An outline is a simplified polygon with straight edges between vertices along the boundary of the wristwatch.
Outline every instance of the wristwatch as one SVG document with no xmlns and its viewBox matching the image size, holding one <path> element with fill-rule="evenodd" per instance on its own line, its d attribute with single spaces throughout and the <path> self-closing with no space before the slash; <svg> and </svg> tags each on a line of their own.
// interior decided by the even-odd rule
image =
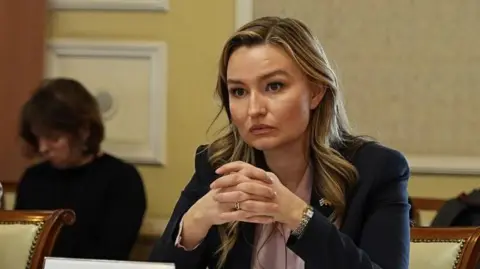
<svg viewBox="0 0 480 269">
<path fill-rule="evenodd" d="M 313 207 L 309 205 L 309 206 L 306 207 L 303 212 L 302 217 L 300 224 L 296 229 L 291 232 L 291 235 L 295 236 L 297 239 L 301 238 L 303 234 L 306 227 L 313 216 L 314 212 L 314 211 Z"/>
</svg>

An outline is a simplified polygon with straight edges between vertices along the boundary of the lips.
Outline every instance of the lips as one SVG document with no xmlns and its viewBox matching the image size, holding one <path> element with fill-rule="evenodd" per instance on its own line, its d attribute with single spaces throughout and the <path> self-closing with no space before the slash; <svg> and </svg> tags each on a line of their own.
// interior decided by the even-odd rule
<svg viewBox="0 0 480 269">
<path fill-rule="evenodd" d="M 263 134 L 267 134 L 273 131 L 274 129 L 274 127 L 268 125 L 260 124 L 261 125 L 256 125 L 252 126 L 249 130 L 250 133 L 258 135 Z"/>
</svg>

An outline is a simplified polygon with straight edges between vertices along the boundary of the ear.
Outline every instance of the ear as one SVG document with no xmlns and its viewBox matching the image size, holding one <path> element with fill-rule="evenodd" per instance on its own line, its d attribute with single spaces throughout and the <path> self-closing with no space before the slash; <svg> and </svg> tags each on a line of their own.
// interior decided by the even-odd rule
<svg viewBox="0 0 480 269">
<path fill-rule="evenodd" d="M 321 86 L 315 86 L 313 90 L 312 91 L 311 101 L 310 108 L 312 110 L 317 108 L 322 100 L 324 96 L 326 91 L 326 87 L 323 85 Z"/>
</svg>

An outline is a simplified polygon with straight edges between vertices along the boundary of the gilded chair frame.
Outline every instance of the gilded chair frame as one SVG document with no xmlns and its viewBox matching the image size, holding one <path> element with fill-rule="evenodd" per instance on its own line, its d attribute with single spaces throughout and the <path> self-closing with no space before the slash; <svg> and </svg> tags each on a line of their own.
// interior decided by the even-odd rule
<svg viewBox="0 0 480 269">
<path fill-rule="evenodd" d="M 452 269 L 478 269 L 480 256 L 480 227 L 450 227 L 446 228 L 420 227 L 413 227 L 411 230 L 411 242 L 418 243 L 426 243 L 447 242 L 458 243 L 460 244 L 460 248 L 456 256 L 455 262 L 452 265 Z"/>
<path fill-rule="evenodd" d="M 72 225 L 75 221 L 76 217 L 74 212 L 71 210 L 65 210 L 48 211 L 25 211 L 21 210 L 17 211 L 9 210 L 0 210 L 0 225 L 14 225 L 18 224 L 23 225 L 35 225 L 39 227 L 32 243 L 26 265 L 26 269 L 43 269 L 44 257 L 45 257 L 50 255 L 58 235 L 64 225 Z"/>
</svg>

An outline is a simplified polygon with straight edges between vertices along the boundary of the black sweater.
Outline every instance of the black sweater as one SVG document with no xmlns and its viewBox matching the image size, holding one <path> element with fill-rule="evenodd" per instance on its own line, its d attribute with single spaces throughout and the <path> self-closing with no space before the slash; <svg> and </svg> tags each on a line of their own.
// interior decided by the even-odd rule
<svg viewBox="0 0 480 269">
<path fill-rule="evenodd" d="M 58 169 L 45 162 L 36 165 L 26 170 L 18 186 L 15 208 L 19 210 L 39 210 L 72 209 L 76 214 L 76 221 L 74 225 L 69 227 L 64 227 L 57 239 L 51 256 L 60 257 L 127 260 L 138 235 L 146 208 L 146 199 L 144 187 L 141 177 L 133 165 L 128 164 L 108 154 L 104 154 L 85 165 L 78 167 L 66 169 Z"/>
</svg>

